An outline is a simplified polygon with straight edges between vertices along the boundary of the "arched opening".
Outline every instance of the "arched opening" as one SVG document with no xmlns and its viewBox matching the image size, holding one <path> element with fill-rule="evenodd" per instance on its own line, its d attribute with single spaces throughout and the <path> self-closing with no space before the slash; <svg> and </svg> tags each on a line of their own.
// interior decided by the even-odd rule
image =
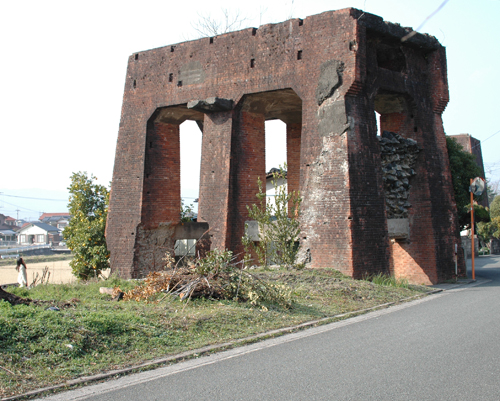
<svg viewBox="0 0 500 401">
<path fill-rule="evenodd" d="M 189 218 L 196 219 L 198 210 L 200 179 L 201 151 L 202 145 L 202 133 L 198 124 L 193 120 L 187 120 L 180 125 L 180 182 L 181 200 L 184 212 L 182 217 L 185 219 Z"/>
<path fill-rule="evenodd" d="M 278 168 L 286 163 L 287 159 L 287 143 L 286 124 L 282 121 L 278 119 L 273 120 L 267 120 L 265 123 L 265 138 L 266 148 L 265 152 L 266 166 L 266 172 L 269 172 L 273 168 Z"/>
<path fill-rule="evenodd" d="M 181 208 L 183 196 L 194 202 L 198 194 L 199 183 L 201 136 L 200 129 L 196 127 L 196 121 L 201 125 L 204 117 L 202 113 L 189 109 L 184 105 L 157 109 L 148 122 L 146 139 L 144 168 L 141 222 L 138 233 L 139 242 L 136 249 L 136 255 L 140 255 L 141 259 L 137 264 L 148 270 L 158 270 L 165 253 L 174 251 L 176 241 L 200 237 L 196 226 L 189 230 L 182 230 L 178 227 L 181 220 Z M 191 221 L 195 217 L 194 213 L 185 220 Z"/>
<path fill-rule="evenodd" d="M 276 191 L 273 184 L 273 174 L 281 169 L 287 170 L 287 125 L 282 121 L 278 119 L 265 121 L 265 152 L 266 172 L 265 183 L 262 184 L 265 184 L 266 200 L 266 204 L 274 203 L 275 199 Z M 286 185 L 286 179 L 285 177 L 279 180 L 278 185 Z"/>
<path fill-rule="evenodd" d="M 376 111 L 374 111 L 375 113 L 376 128 L 377 136 L 380 137 L 381 135 L 381 131 L 380 127 L 381 121 L 380 123 L 381 114 Z"/>
<path fill-rule="evenodd" d="M 269 170 L 286 164 L 287 173 L 286 184 L 288 192 L 299 190 L 300 174 L 300 160 L 302 117 L 302 102 L 299 96 L 291 89 L 274 91 L 256 93 L 244 96 L 238 106 L 238 130 L 234 147 L 238 157 L 234 163 L 235 180 L 232 210 L 232 215 L 236 217 L 232 226 L 231 247 L 236 252 L 242 252 L 241 239 L 245 231 L 245 221 L 249 220 L 247 206 L 258 203 L 255 195 L 258 191 L 257 178 L 266 177 L 270 181 Z M 272 184 L 268 183 L 268 189 Z"/>
</svg>

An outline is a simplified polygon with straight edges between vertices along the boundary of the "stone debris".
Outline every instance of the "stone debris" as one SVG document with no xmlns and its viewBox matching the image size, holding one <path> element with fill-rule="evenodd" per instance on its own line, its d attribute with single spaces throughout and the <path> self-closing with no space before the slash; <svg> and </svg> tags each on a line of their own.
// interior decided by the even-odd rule
<svg viewBox="0 0 500 401">
<path fill-rule="evenodd" d="M 403 138 L 399 134 L 387 131 L 383 131 L 382 135 L 378 137 L 381 150 L 382 166 L 387 216 L 388 219 L 395 218 L 408 218 L 408 210 L 412 205 L 408 202 L 411 186 L 410 182 L 412 177 L 416 175 L 414 168 L 420 150 L 416 141 L 412 139 Z"/>
</svg>

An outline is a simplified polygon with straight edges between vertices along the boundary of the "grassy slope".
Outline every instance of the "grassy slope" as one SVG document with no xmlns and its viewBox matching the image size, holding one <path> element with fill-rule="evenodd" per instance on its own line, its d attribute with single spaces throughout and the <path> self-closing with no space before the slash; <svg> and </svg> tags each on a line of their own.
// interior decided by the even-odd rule
<svg viewBox="0 0 500 401">
<path fill-rule="evenodd" d="M 264 309 L 233 301 L 193 300 L 187 303 L 169 297 L 159 302 L 110 302 L 110 296 L 99 294 L 99 286 L 130 288 L 136 284 L 113 279 L 107 281 L 83 284 L 39 286 L 31 290 L 17 288 L 9 291 L 24 297 L 50 301 L 44 304 L 15 307 L 0 301 L 0 367 L 0 396 L 4 397 L 22 393 L 51 384 L 61 383 L 72 378 L 99 373 L 107 370 L 133 365 L 151 359 L 222 342 L 345 312 L 358 310 L 388 302 L 398 301 L 428 291 L 425 287 L 407 289 L 374 284 L 370 282 L 353 280 L 334 270 L 315 270 L 259 272 L 277 283 L 285 283 L 293 289 L 294 307 L 288 310 L 274 308 Z M 61 310 L 57 312 L 45 309 L 50 306 L 58 306 Z"/>
</svg>

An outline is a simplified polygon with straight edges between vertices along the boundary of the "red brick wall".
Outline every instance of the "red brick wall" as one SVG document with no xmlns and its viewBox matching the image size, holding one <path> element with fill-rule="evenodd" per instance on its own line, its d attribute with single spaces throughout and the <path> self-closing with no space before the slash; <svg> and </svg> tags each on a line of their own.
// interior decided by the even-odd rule
<svg viewBox="0 0 500 401">
<path fill-rule="evenodd" d="M 287 155 L 287 188 L 289 193 L 294 191 L 298 193 L 300 190 L 300 153 L 301 133 L 302 123 L 290 123 L 286 125 L 287 133 L 286 137 Z M 289 210 L 291 210 L 291 205 L 290 203 Z"/>
<path fill-rule="evenodd" d="M 180 151 L 179 124 L 154 123 L 148 132 L 145 153 L 145 162 L 144 183 L 141 222 L 144 228 L 149 229 L 157 227 L 159 223 L 171 222 L 175 224 L 179 222 L 181 201 L 180 186 Z"/>
<path fill-rule="evenodd" d="M 242 110 L 238 116 L 238 126 L 234 133 L 233 148 L 233 172 L 231 178 L 231 248 L 236 254 L 244 251 L 241 243 L 241 239 L 244 235 L 244 231 L 245 221 L 249 220 L 247 206 L 257 203 L 258 184 L 257 181 L 259 177 L 263 183 L 263 187 L 265 192 L 265 179 L 266 175 L 265 166 L 265 118 L 263 114 L 250 113 Z"/>
</svg>

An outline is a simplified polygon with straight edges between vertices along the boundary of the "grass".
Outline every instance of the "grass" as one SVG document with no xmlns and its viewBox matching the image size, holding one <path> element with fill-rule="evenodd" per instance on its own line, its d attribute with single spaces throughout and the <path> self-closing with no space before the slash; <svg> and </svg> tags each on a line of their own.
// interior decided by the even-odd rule
<svg viewBox="0 0 500 401">
<path fill-rule="evenodd" d="M 184 302 L 169 297 L 159 302 L 112 302 L 111 296 L 99 294 L 99 286 L 118 286 L 123 290 L 131 289 L 137 283 L 130 281 L 123 281 L 113 277 L 106 281 L 73 284 L 41 285 L 30 290 L 19 288 L 9 290 L 17 295 L 44 301 L 38 304 L 13 306 L 0 300 L 0 397 L 7 397 L 71 379 L 138 364 L 145 361 L 213 344 L 221 343 L 317 319 L 363 309 L 389 302 L 396 302 L 429 291 L 426 287 L 405 287 L 348 278 L 337 271 L 329 269 L 305 269 L 300 271 L 278 270 L 256 272 L 276 284 L 287 284 L 292 290 L 294 303 L 291 309 L 253 307 L 246 303 L 200 299 Z M 51 306 L 57 306 L 61 311 L 46 310 Z"/>
<path fill-rule="evenodd" d="M 382 273 L 370 275 L 365 278 L 365 279 L 375 284 L 387 286 L 399 287 L 404 288 L 409 288 L 410 286 L 407 279 L 398 279 L 392 276 Z"/>
<path fill-rule="evenodd" d="M 27 256 L 23 256 L 23 260 L 25 261 L 27 265 L 34 263 L 39 263 L 59 261 L 70 260 L 74 259 L 72 253 L 64 253 L 66 254 L 54 255 L 49 255 Z M 0 259 L 0 266 L 15 266 L 17 258 L 10 258 L 8 259 Z"/>
</svg>

